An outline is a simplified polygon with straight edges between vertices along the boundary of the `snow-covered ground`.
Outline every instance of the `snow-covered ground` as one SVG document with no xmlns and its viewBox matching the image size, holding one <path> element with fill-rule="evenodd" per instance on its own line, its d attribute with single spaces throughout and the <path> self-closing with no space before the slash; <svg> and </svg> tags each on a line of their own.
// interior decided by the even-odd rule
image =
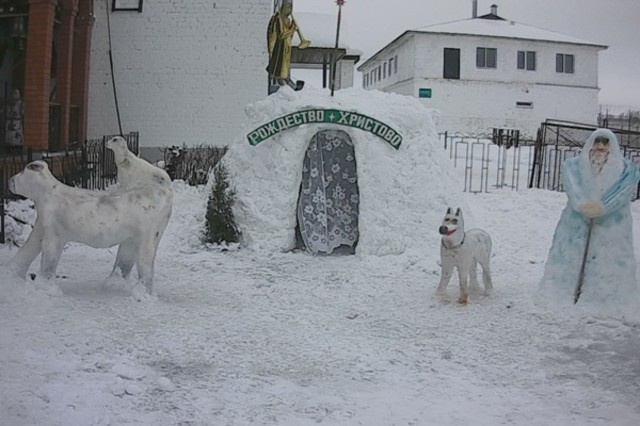
<svg viewBox="0 0 640 426">
<path fill-rule="evenodd" d="M 129 295 L 127 282 L 104 289 L 101 282 L 110 273 L 116 250 L 99 250 L 76 244 L 67 246 L 57 273 L 63 296 L 48 296 L 27 283 L 14 280 L 0 269 L 0 425 L 39 425 L 314 425 L 640 425 L 640 319 L 605 314 L 584 306 L 558 311 L 535 304 L 535 297 L 556 222 L 565 203 L 565 194 L 547 191 L 498 189 L 488 194 L 464 194 L 464 200 L 474 217 L 474 224 L 490 232 L 494 241 L 493 272 L 495 293 L 488 297 L 473 294 L 468 306 L 457 305 L 457 285 L 452 281 L 445 299 L 433 295 L 439 278 L 439 246 L 436 228 L 421 254 L 381 256 L 312 256 L 306 253 L 263 253 L 234 248 L 227 251 L 203 248 L 200 244 L 207 192 L 175 181 L 176 197 L 174 213 L 160 246 L 156 267 L 157 300 L 136 303 Z M 640 246 L 640 202 L 633 204 L 635 247 Z M 5 264 L 17 249 L 11 245 L 0 246 L 0 264 Z"/>
<path fill-rule="evenodd" d="M 0 247 L 0 426 L 49 426 L 362 425 L 366 426 L 417 425 L 634 426 L 640 424 L 640 310 L 624 316 L 614 307 L 566 303 L 563 309 L 538 303 L 537 292 L 556 223 L 566 200 L 565 194 L 541 190 L 493 188 L 487 193 L 464 193 L 464 168 L 453 168 L 450 154 L 441 149 L 429 111 L 415 99 L 373 91 L 343 90 L 330 99 L 325 92 L 309 90 L 295 92 L 285 89 L 247 108 L 246 132 L 291 112 L 317 107 L 363 113 L 391 126 L 405 137 L 398 151 L 363 129 L 351 130 L 358 167 L 360 243 L 354 255 L 313 256 L 305 252 L 277 250 L 291 242 L 306 142 L 327 124 L 305 124 L 252 147 L 241 136 L 224 156 L 237 193 L 236 217 L 249 240 L 240 248 L 203 247 L 201 243 L 208 189 L 175 182 L 174 212 L 158 249 L 155 282 L 157 298 L 137 303 L 130 295 L 131 283 L 121 281 L 102 286 L 115 260 L 116 248 L 100 250 L 69 243 L 62 257 L 56 282 L 63 295 L 49 296 L 30 281 L 15 280 L 3 268 L 17 249 L 12 243 Z M 492 272 L 495 292 L 487 297 L 472 293 L 468 306 L 457 305 L 458 286 L 452 281 L 445 298 L 433 294 L 440 278 L 438 227 L 448 205 L 464 208 L 467 227 L 483 227 L 493 238 Z M 32 224 L 35 215 L 26 202 L 9 205 L 10 214 Z M 29 228 L 9 219 L 8 232 L 19 245 L 28 237 Z M 633 205 L 635 247 L 640 246 L 640 202 Z"/>
</svg>

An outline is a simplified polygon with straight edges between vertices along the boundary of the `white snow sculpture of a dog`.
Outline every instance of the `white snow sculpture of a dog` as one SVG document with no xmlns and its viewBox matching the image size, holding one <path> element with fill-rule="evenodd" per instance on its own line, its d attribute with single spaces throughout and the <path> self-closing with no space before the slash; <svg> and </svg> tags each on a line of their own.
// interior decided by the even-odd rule
<svg viewBox="0 0 640 426">
<path fill-rule="evenodd" d="M 482 267 L 485 294 L 489 294 L 493 288 L 490 270 L 490 258 L 492 246 L 490 235 L 482 229 L 471 229 L 465 233 L 462 210 L 458 208 L 454 214 L 452 209 L 448 208 L 438 232 L 442 235 L 441 244 L 441 258 L 442 276 L 436 291 L 440 294 L 444 293 L 452 275 L 453 269 L 457 268 L 459 278 L 460 290 L 458 303 L 466 304 L 468 300 L 468 278 L 472 288 L 479 288 L 477 276 L 477 264 L 480 263 Z"/>
<path fill-rule="evenodd" d="M 171 186 L 171 181 L 169 175 L 162 169 L 149 163 L 145 160 L 138 157 L 128 149 L 127 142 L 123 137 L 116 136 L 109 139 L 106 143 L 106 147 L 113 151 L 115 162 L 117 169 L 117 179 L 120 189 L 126 189 L 136 187 L 145 186 L 148 184 L 166 186 Z"/>
<path fill-rule="evenodd" d="M 118 190 L 122 191 L 131 190 L 146 191 L 146 187 L 164 187 L 173 194 L 170 177 L 164 170 L 147 162 L 146 160 L 138 157 L 132 152 L 128 148 L 126 140 L 120 136 L 115 136 L 106 141 L 106 147 L 113 151 L 115 163 L 117 168 L 117 174 Z M 108 281 L 118 276 L 118 269 L 123 279 L 127 279 L 131 271 L 133 263 L 129 260 L 137 251 L 132 242 L 122 243 L 118 250 L 114 267 L 108 279 Z M 161 238 L 170 217 L 171 210 L 165 219 L 157 223 L 156 231 Z"/>
<path fill-rule="evenodd" d="M 129 190 L 112 192 L 92 191 L 68 186 L 57 180 L 51 173 L 46 162 L 34 160 L 8 182 L 12 192 L 34 200 L 37 216 L 35 225 L 28 239 L 10 262 L 10 268 L 21 277 L 25 277 L 30 265 L 41 251 L 40 275 L 47 280 L 54 278 L 61 254 L 67 242 L 80 242 L 96 248 L 104 248 L 120 245 L 114 270 L 119 267 L 126 279 L 135 263 L 138 273 L 137 293 L 145 290 L 149 294 L 153 294 L 154 263 L 158 244 L 171 213 L 174 191 L 169 187 L 158 185 L 148 185 L 140 190 Z"/>
</svg>

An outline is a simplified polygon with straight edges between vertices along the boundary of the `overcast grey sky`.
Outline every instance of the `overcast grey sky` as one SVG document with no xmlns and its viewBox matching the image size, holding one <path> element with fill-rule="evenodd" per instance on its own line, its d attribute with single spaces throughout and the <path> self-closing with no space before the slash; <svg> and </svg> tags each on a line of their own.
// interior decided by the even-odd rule
<svg viewBox="0 0 640 426">
<path fill-rule="evenodd" d="M 559 32 L 610 47 L 599 54 L 599 85 L 601 89 L 599 97 L 600 104 L 640 107 L 640 0 L 478 0 L 478 15 L 488 14 L 491 4 L 498 4 L 498 14 L 504 18 L 524 24 Z M 414 29 L 433 24 L 471 18 L 472 0 L 347 0 L 342 9 L 342 33 L 351 48 L 361 49 L 366 59 L 406 30 Z M 313 12 L 337 15 L 338 8 L 334 0 L 294 0 L 294 17 L 296 12 Z M 335 27 L 326 30 L 335 33 Z"/>
</svg>

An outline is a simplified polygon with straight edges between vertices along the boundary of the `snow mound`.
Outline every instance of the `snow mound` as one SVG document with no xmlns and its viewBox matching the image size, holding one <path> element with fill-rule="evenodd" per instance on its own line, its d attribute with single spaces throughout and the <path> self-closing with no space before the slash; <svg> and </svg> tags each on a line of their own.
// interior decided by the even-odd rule
<svg viewBox="0 0 640 426">
<path fill-rule="evenodd" d="M 437 230 L 447 206 L 464 207 L 459 188 L 458 177 L 439 142 L 433 119 L 435 112 L 423 106 L 417 99 L 401 95 L 358 89 L 341 90 L 332 98 L 328 92 L 309 88 L 297 93 L 284 86 L 275 94 L 246 107 L 247 121 L 241 136 L 231 144 L 223 160 L 230 177 L 230 186 L 236 193 L 234 215 L 242 234 L 242 246 L 255 250 L 288 251 L 295 247 L 296 212 L 302 177 L 302 165 L 309 141 L 320 130 L 339 129 L 348 133 L 353 143 L 357 166 L 357 182 L 359 190 L 359 239 L 356 250 L 358 255 L 380 255 L 399 254 L 423 250 L 425 246 L 439 244 Z M 374 118 L 397 131 L 404 139 L 397 150 L 383 139 L 367 131 L 347 126 L 322 123 L 306 123 L 278 133 L 254 146 L 248 142 L 247 135 L 260 126 L 288 114 L 309 109 L 334 109 L 353 112 Z"/>
</svg>

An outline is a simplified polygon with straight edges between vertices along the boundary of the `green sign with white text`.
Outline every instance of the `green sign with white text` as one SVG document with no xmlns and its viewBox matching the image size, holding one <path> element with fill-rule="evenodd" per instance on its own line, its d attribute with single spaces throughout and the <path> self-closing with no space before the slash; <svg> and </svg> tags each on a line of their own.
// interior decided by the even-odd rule
<svg viewBox="0 0 640 426">
<path fill-rule="evenodd" d="M 418 98 L 431 98 L 432 96 L 432 89 L 430 88 L 419 88 Z"/>
<path fill-rule="evenodd" d="M 261 126 L 249 133 L 247 137 L 249 144 L 254 146 L 282 131 L 294 128 L 300 125 L 307 124 L 334 124 L 343 125 L 359 129 L 373 134 L 381 138 L 397 150 L 402 142 L 402 136 L 396 131 L 384 123 L 371 117 L 361 114 L 353 112 L 334 109 L 311 109 L 296 112 L 283 116 Z"/>
</svg>

